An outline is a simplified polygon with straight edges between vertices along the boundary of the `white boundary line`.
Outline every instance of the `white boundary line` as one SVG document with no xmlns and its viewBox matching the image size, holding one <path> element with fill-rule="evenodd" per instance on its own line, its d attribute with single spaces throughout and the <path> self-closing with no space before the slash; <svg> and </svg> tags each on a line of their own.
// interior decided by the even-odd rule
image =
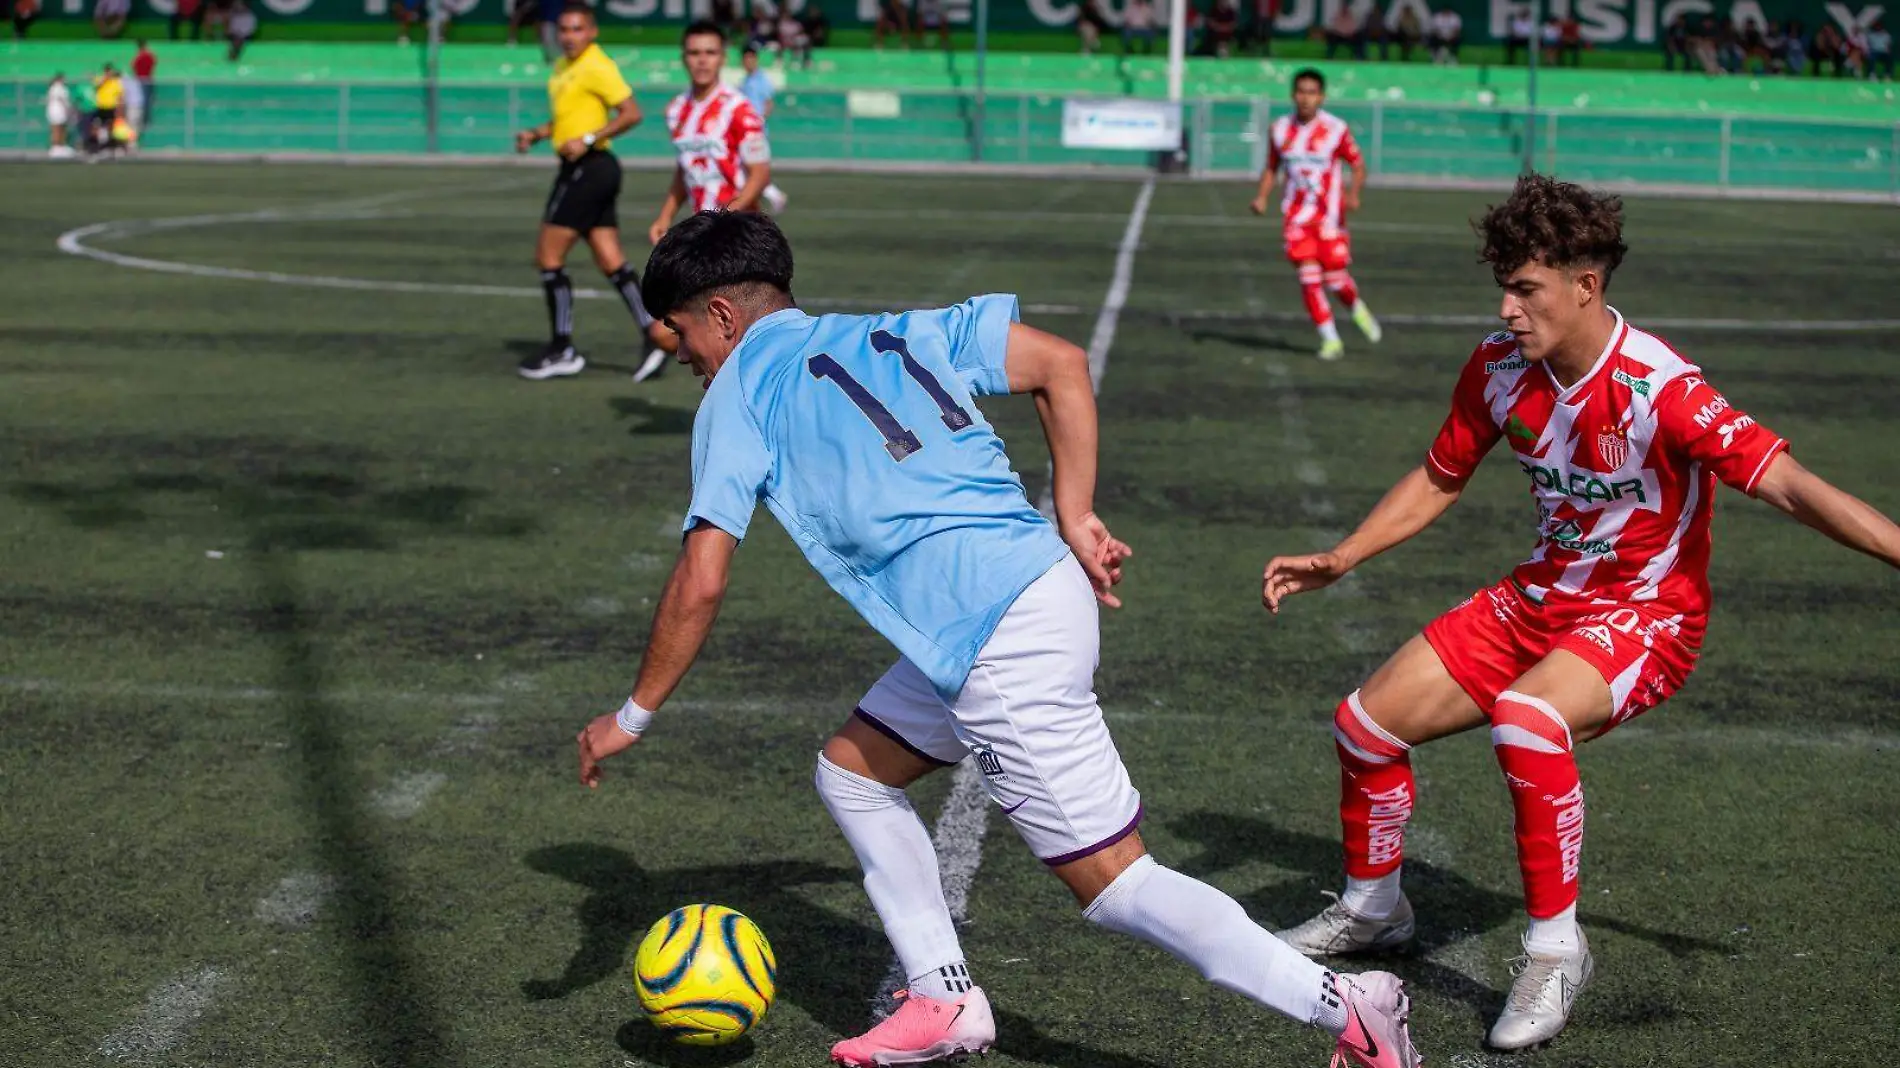
<svg viewBox="0 0 1900 1068">
<path fill-rule="evenodd" d="M 170 1050 L 181 1042 L 192 1027 L 209 1011 L 229 976 L 218 968 L 206 966 L 180 973 L 154 986 L 134 1018 L 102 1040 L 96 1050 L 100 1055 L 119 1060 L 144 1059 Z"/>
</svg>

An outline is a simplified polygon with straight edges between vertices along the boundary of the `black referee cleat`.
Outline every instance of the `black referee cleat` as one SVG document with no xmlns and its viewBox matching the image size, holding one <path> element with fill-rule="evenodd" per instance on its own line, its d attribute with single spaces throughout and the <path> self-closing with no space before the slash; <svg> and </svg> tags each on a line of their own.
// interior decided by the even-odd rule
<svg viewBox="0 0 1900 1068">
<path fill-rule="evenodd" d="M 519 375 L 530 380 L 540 380 L 577 374 L 585 367 L 586 361 L 572 346 L 562 346 L 551 343 L 540 352 L 523 360 L 518 366 Z"/>
</svg>

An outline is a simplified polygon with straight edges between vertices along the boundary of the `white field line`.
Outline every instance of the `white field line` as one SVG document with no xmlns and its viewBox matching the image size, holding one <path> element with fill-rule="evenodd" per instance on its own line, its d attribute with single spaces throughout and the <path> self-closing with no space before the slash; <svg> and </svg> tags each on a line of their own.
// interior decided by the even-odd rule
<svg viewBox="0 0 1900 1068">
<path fill-rule="evenodd" d="M 1133 265 L 1155 188 L 1155 180 L 1151 177 L 1140 188 L 1127 219 L 1117 251 L 1110 283 L 1096 320 L 1086 352 L 1093 391 L 1099 395 L 1108 357 L 1132 282 Z M 1053 461 L 1047 467 L 1044 488 L 1037 508 L 1047 517 L 1055 519 L 1055 503 L 1053 497 Z"/>
<path fill-rule="evenodd" d="M 395 820 L 407 820 L 418 814 L 432 796 L 448 783 L 448 775 L 432 770 L 399 774 L 390 782 L 371 796 L 370 801 L 373 808 L 386 817 Z"/>
<path fill-rule="evenodd" d="M 936 821 L 933 842 L 938 858 L 943 893 L 952 921 L 960 925 L 967 920 L 969 893 L 981 861 L 982 845 L 988 826 L 989 800 L 974 759 L 966 759 L 955 768 L 951 790 Z M 908 982 L 900 962 L 894 959 L 873 1001 L 873 1023 L 883 1019 L 895 1008 L 893 994 Z"/>
<path fill-rule="evenodd" d="M 142 1007 L 125 1025 L 102 1040 L 97 1051 L 106 1057 L 123 1060 L 140 1059 L 162 1054 L 178 1045 L 192 1026 L 208 1012 L 229 977 L 217 968 L 203 967 L 182 973 L 164 981 L 150 991 Z"/>
<path fill-rule="evenodd" d="M 314 922 L 326 902 L 338 889 L 338 881 L 335 877 L 316 872 L 296 872 L 282 879 L 272 891 L 256 903 L 252 914 L 256 920 L 282 929 L 300 929 Z"/>
</svg>

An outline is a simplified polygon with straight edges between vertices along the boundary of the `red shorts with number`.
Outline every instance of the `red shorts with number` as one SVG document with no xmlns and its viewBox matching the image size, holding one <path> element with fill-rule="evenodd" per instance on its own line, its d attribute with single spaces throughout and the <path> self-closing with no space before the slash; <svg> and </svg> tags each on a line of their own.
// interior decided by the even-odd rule
<svg viewBox="0 0 1900 1068">
<path fill-rule="evenodd" d="M 1318 225 L 1287 224 L 1283 232 L 1284 246 L 1287 259 L 1296 265 L 1308 262 L 1317 262 L 1323 270 L 1345 270 L 1351 263 L 1349 234 L 1344 230 L 1339 230 L 1329 237 L 1322 236 L 1321 229 Z"/>
<path fill-rule="evenodd" d="M 1455 680 L 1488 715 L 1499 694 L 1555 650 L 1563 649 L 1591 663 L 1611 687 L 1613 711 L 1607 730 L 1659 704 L 1681 687 L 1694 667 L 1700 649 L 1683 638 L 1683 625 L 1642 604 L 1568 604 L 1558 607 L 1533 602 L 1508 579 L 1479 592 L 1430 623 L 1423 634 Z M 1698 635 L 1703 627 L 1698 619 L 1691 630 Z"/>
</svg>

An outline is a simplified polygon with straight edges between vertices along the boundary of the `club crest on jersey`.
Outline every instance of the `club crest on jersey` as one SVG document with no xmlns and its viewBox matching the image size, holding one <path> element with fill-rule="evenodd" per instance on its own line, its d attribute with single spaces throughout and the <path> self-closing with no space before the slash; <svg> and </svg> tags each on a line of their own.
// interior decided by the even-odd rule
<svg viewBox="0 0 1900 1068">
<path fill-rule="evenodd" d="M 1596 438 L 1598 455 L 1608 471 L 1615 471 L 1620 469 L 1628 459 L 1629 449 L 1627 431 L 1620 427 L 1605 425 Z"/>
<path fill-rule="evenodd" d="M 987 778 L 993 781 L 1007 780 L 1008 776 L 999 758 L 990 744 L 976 743 L 971 746 L 971 751 L 979 771 Z"/>
</svg>

